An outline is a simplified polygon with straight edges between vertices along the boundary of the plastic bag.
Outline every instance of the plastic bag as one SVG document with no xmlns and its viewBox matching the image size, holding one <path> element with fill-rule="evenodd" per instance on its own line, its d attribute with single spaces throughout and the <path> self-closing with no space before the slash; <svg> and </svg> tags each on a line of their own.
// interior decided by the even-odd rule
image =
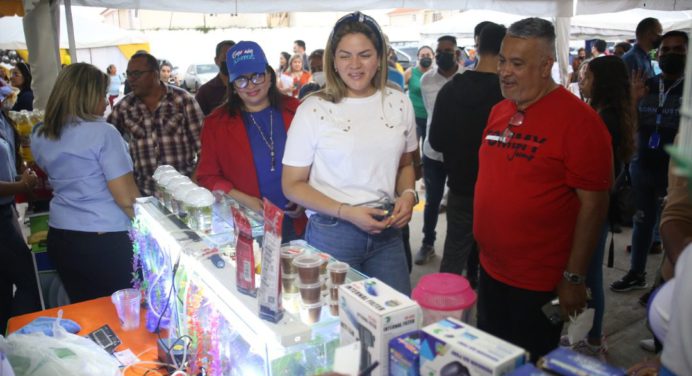
<svg viewBox="0 0 692 376">
<path fill-rule="evenodd" d="M 67 332 L 56 319 L 53 328 L 53 337 L 48 336 L 43 333 L 22 334 L 14 333 L 5 338 L 0 335 L 0 351 L 4 351 L 17 376 L 47 376 L 64 375 L 87 376 L 98 375 L 111 376 L 120 375 L 119 362 L 95 343 L 89 339 Z M 59 319 L 63 316 L 61 310 L 58 315 Z"/>
<path fill-rule="evenodd" d="M 575 317 L 570 317 L 570 324 L 568 328 L 568 336 L 569 340 L 572 345 L 584 339 L 593 326 L 593 320 L 595 312 L 594 308 L 588 308 L 580 313 Z"/>
</svg>

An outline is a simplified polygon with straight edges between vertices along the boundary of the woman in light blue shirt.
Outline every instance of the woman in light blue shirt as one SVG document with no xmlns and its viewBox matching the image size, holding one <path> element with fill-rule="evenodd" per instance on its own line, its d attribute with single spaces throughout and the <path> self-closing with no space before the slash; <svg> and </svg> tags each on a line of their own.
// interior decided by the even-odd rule
<svg viewBox="0 0 692 376">
<path fill-rule="evenodd" d="M 109 76 L 110 82 L 109 80 L 108 95 L 108 101 L 112 109 L 115 101 L 120 94 L 120 88 L 123 83 L 121 76 L 117 72 L 116 66 L 112 64 L 107 67 L 107 72 Z"/>
<path fill-rule="evenodd" d="M 0 109 L 0 334 L 5 334 L 7 320 L 12 316 L 41 310 L 37 284 L 32 264 L 31 254 L 25 242 L 17 219 L 17 215 L 14 204 L 14 195 L 21 193 L 27 194 L 37 185 L 36 175 L 27 167 L 18 177 L 18 173 L 22 168 L 21 157 L 18 151 L 18 142 L 17 133 L 12 122 L 5 112 L 6 105 L 5 101 L 12 93 L 11 87 L 0 78 Z M 17 291 L 12 292 L 15 286 Z"/>
<path fill-rule="evenodd" d="M 131 286 L 132 260 L 132 245 L 127 233 L 133 213 L 133 204 L 139 193 L 133 178 L 133 165 L 125 142 L 118 131 L 103 119 L 109 82 L 108 76 L 90 64 L 76 63 L 62 70 L 48 99 L 44 123 L 37 125 L 31 137 L 32 151 L 37 164 L 46 172 L 53 189 L 54 196 L 50 204 L 50 213 L 48 239 L 48 252 L 55 265 L 72 302 L 87 300 L 109 295 L 117 290 Z"/>
</svg>

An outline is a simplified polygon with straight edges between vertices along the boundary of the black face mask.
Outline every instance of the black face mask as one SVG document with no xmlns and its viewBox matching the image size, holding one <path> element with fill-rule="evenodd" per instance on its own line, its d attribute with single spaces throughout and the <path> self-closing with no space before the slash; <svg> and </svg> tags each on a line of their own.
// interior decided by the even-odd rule
<svg viewBox="0 0 692 376">
<path fill-rule="evenodd" d="M 221 61 L 223 62 L 219 63 L 219 67 L 220 71 L 223 75 L 227 76 L 229 75 L 228 68 L 226 64 L 226 61 Z"/>
<path fill-rule="evenodd" d="M 659 36 L 653 41 L 652 42 L 652 49 L 658 49 L 661 43 L 661 39 L 663 39 Z"/>
<path fill-rule="evenodd" d="M 659 57 L 659 66 L 663 72 L 669 74 L 673 75 L 677 75 L 683 73 L 685 68 L 686 60 L 686 56 L 681 54 L 673 53 L 669 53 Z"/>
<path fill-rule="evenodd" d="M 424 57 L 420 59 L 420 65 L 424 68 L 429 68 L 432 64 L 432 58 L 428 57 Z"/>
<path fill-rule="evenodd" d="M 436 54 L 436 62 L 439 68 L 445 71 L 449 70 L 454 67 L 455 63 L 456 63 L 455 59 L 456 57 L 454 53 L 448 53 L 442 52 Z"/>
</svg>

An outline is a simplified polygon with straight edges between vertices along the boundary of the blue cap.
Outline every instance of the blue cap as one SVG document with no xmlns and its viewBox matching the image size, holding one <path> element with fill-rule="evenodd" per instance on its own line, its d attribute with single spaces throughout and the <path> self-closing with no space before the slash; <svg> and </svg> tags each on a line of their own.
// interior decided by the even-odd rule
<svg viewBox="0 0 692 376">
<path fill-rule="evenodd" d="M 226 59 L 226 63 L 228 70 L 229 82 L 232 82 L 240 76 L 255 73 L 264 73 L 268 63 L 264 53 L 260 46 L 256 43 L 251 41 L 240 41 L 227 51 Z"/>
<path fill-rule="evenodd" d="M 0 79 L 0 102 L 3 101 L 14 92 L 11 86 L 7 84 L 4 80 Z"/>
</svg>

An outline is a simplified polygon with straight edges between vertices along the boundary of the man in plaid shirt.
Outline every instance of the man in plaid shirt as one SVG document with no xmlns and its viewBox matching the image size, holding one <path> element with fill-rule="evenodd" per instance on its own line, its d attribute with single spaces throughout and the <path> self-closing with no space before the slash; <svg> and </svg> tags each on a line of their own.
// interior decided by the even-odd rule
<svg viewBox="0 0 692 376">
<path fill-rule="evenodd" d="M 134 176 L 140 191 L 146 195 L 154 195 L 155 185 L 152 176 L 157 166 L 167 164 L 173 166 L 182 174 L 192 176 L 195 166 L 196 158 L 200 148 L 200 134 L 204 117 L 200 107 L 194 98 L 184 90 L 164 83 L 160 81 L 158 63 L 155 57 L 147 53 L 136 53 L 129 62 L 126 73 L 132 92 L 115 105 L 107 121 L 115 126 L 127 140 L 134 165 Z"/>
</svg>

